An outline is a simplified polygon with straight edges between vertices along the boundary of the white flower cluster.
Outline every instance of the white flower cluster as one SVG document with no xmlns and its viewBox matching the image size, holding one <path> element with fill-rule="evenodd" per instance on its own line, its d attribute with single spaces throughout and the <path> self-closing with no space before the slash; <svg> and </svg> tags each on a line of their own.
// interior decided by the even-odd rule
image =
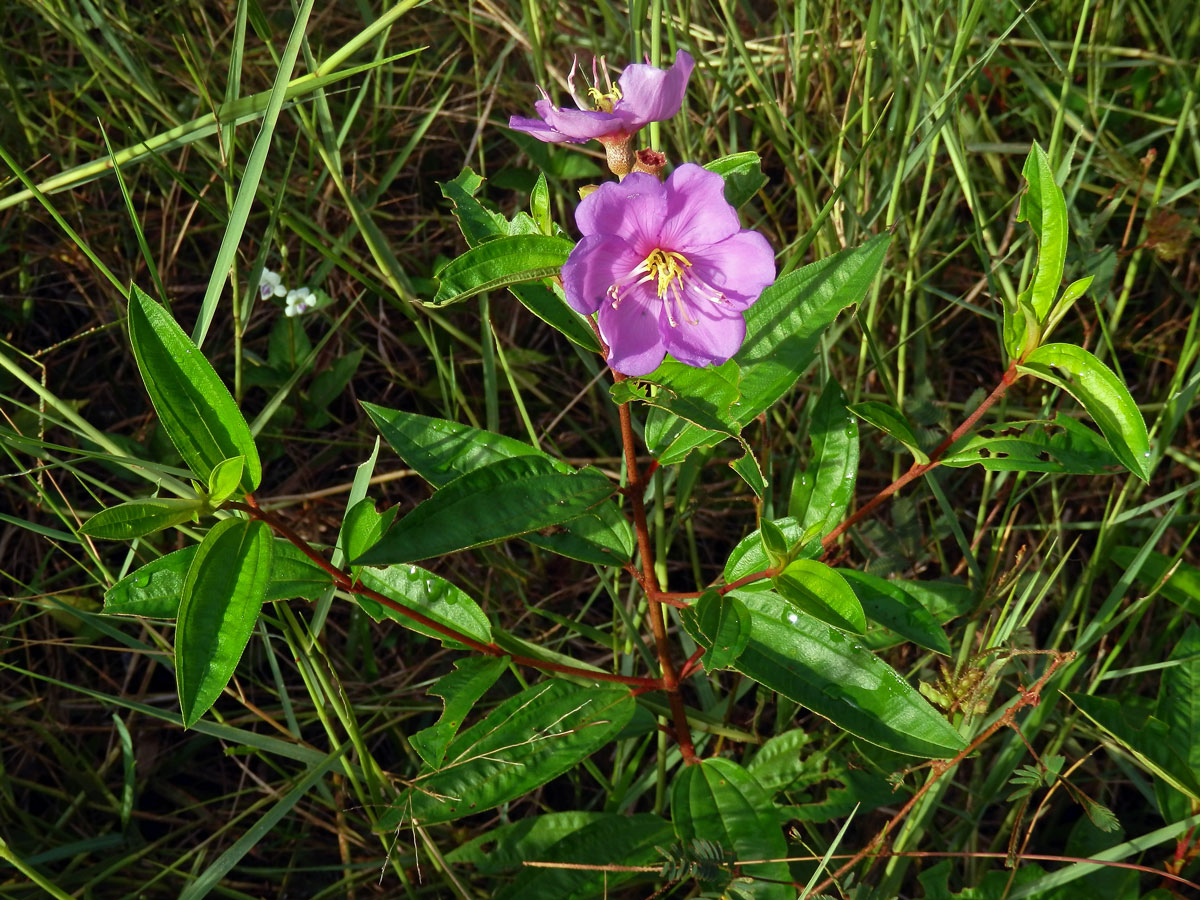
<svg viewBox="0 0 1200 900">
<path fill-rule="evenodd" d="M 303 287 L 289 290 L 281 282 L 281 276 L 277 273 L 264 268 L 259 283 L 260 297 L 264 300 L 274 297 L 284 297 L 286 305 L 285 314 L 289 317 L 300 315 L 314 308 L 316 304 L 317 298 L 309 287 Z"/>
</svg>

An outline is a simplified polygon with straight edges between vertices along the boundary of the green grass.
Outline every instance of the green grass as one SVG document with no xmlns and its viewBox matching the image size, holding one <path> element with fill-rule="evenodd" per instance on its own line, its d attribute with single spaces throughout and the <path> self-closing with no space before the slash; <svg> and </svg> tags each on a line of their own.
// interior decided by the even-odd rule
<svg viewBox="0 0 1200 900">
<path fill-rule="evenodd" d="M 665 800 L 656 776 L 678 762 L 665 742 L 629 741 L 520 805 L 444 827 L 378 836 L 370 828 L 418 760 L 405 739 L 440 708 L 426 690 L 456 656 L 398 629 L 377 625 L 348 605 L 275 604 L 252 642 L 230 692 L 194 731 L 179 728 L 168 628 L 95 616 L 104 588 L 140 563 L 191 541 L 174 533 L 134 547 L 78 541 L 71 532 L 88 513 L 123 499 L 182 488 L 177 457 L 155 425 L 127 345 L 120 285 L 160 292 L 254 419 L 267 470 L 260 496 L 312 542 L 331 544 L 374 436 L 358 400 L 476 423 L 618 472 L 620 437 L 600 366 L 501 294 L 436 311 L 419 305 L 437 264 L 464 249 L 437 185 L 469 165 L 487 177 L 486 196 L 508 214 L 524 206 L 538 171 L 548 174 L 557 222 L 569 224 L 578 185 L 601 178 L 595 146 L 550 148 L 513 138 L 507 116 L 528 113 L 541 83 L 561 100 L 572 53 L 605 55 L 615 68 L 646 53 L 665 63 L 682 47 L 698 59 L 684 114 L 661 127 L 662 146 L 673 163 L 757 150 L 772 180 L 744 213 L 770 240 L 785 271 L 894 228 L 893 246 L 875 290 L 825 338 L 819 363 L 856 399 L 896 402 L 928 436 L 959 423 L 1001 376 L 1000 301 L 1029 276 L 1033 238 L 1014 218 L 1021 164 L 1035 139 L 1063 166 L 1072 233 L 1066 279 L 1096 274 L 1095 285 L 1054 337 L 1086 346 L 1122 373 L 1152 429 L 1156 468 L 1149 486 L 1125 475 L 1095 479 L 936 469 L 845 542 L 844 563 L 882 574 L 967 580 L 977 605 L 948 629 L 960 663 L 987 645 L 1081 652 L 1057 686 L 1134 703 L 1155 698 L 1162 669 L 1199 602 L 1118 560 L 1125 546 L 1196 564 L 1196 433 L 1190 413 L 1197 387 L 1200 18 L 1187 0 L 1017 4 L 891 0 L 860 4 L 635 2 L 631 4 L 302 4 L 308 31 L 294 31 L 290 4 L 143 4 L 32 0 L 5 6 L 0 33 L 0 145 L 14 169 L 0 168 L 0 572 L 11 599 L 0 618 L 0 833 L 13 860 L 0 865 L 0 895 L 89 897 L 485 897 L 500 881 L 442 857 L 500 822 L 561 809 L 659 810 Z M 1150 779 L 1063 698 L 1051 695 L 930 792 L 895 836 L 894 850 L 1000 853 L 1029 839 L 1027 851 L 1082 857 L 1163 827 Z M 507 545 L 445 560 L 438 571 L 471 590 L 492 616 L 541 647 L 640 672 L 649 657 L 630 579 Z M 756 517 L 748 492 L 722 464 L 691 461 L 660 478 L 649 514 L 657 529 L 660 576 L 675 591 L 710 582 Z M 791 805 L 826 800 L 846 762 L 872 775 L 876 760 L 818 719 L 725 677 L 698 683 L 689 702 L 713 720 L 700 752 L 749 757 L 737 736 L 777 734 L 796 722 L 811 731 Z M 792 473 L 803 464 L 813 377 L 747 435 L 776 473 L 761 513 L 784 516 Z M 1121 833 L 1090 833 L 1063 788 L 1041 812 L 1006 798 L 1030 751 L 1065 755 L 1074 787 L 1117 812 Z M 253 291 L 263 266 L 329 294 L 333 303 L 297 321 Z M 902 450 L 865 429 L 857 497 L 866 499 L 908 467 Z M 873 897 L 938 896 L 917 879 L 937 862 L 893 856 L 872 873 Z M 1017 420 L 1079 412 L 1071 400 L 1027 379 L 1010 391 L 999 414 Z M 372 495 L 409 508 L 426 490 L 385 446 L 373 470 Z M 823 853 L 851 810 L 832 795 L 829 818 L 795 820 L 793 850 Z M 999 705 L 1041 670 L 1027 659 L 1007 665 L 980 697 Z M 969 856 L 950 863 L 952 888 L 977 885 L 1003 861 Z M 839 853 L 863 846 L 885 818 L 863 807 L 841 838 Z M 908 647 L 887 656 L 901 672 L 932 681 L 934 661 Z M 1176 850 L 1173 837 L 1123 859 L 1158 867 Z M 1081 879 L 1063 897 L 1103 895 L 1105 882 Z"/>
</svg>

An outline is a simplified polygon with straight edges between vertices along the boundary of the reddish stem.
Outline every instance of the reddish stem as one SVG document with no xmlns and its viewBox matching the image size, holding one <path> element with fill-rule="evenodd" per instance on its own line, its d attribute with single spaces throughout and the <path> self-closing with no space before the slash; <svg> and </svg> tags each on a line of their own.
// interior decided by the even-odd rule
<svg viewBox="0 0 1200 900">
<path fill-rule="evenodd" d="M 870 513 L 891 495 L 896 493 L 909 483 L 939 465 L 941 458 L 947 449 L 969 432 L 983 414 L 1005 395 L 1008 388 L 1019 376 L 1017 369 L 1020 360 L 1014 360 L 993 390 L 977 409 L 934 449 L 926 463 L 916 463 L 898 479 L 886 487 L 841 523 L 822 539 L 822 546 L 828 551 L 843 533 Z"/>
<path fill-rule="evenodd" d="M 671 709 L 675 735 L 685 763 L 695 763 L 695 753 L 683 703 L 679 690 L 679 677 L 672 661 L 657 577 L 644 504 L 644 497 L 647 481 L 639 469 L 636 454 L 636 443 L 629 406 L 628 402 L 618 407 L 627 474 L 626 492 L 630 501 L 642 570 L 640 581 L 647 595 L 649 603 L 648 614 L 662 674 L 661 680 Z M 619 383 L 627 377 L 614 370 L 614 381 Z"/>
<path fill-rule="evenodd" d="M 259 507 L 253 495 L 246 494 L 246 504 L 228 503 L 227 507 L 241 510 L 266 524 L 296 547 L 332 577 L 335 586 L 345 591 L 370 598 L 408 619 L 485 655 L 496 657 L 507 656 L 516 664 L 541 670 L 573 675 L 649 690 L 663 689 L 663 680 L 621 675 L 509 653 L 494 643 L 484 643 L 458 631 L 353 580 L 347 572 L 332 565 L 273 513 Z"/>
</svg>

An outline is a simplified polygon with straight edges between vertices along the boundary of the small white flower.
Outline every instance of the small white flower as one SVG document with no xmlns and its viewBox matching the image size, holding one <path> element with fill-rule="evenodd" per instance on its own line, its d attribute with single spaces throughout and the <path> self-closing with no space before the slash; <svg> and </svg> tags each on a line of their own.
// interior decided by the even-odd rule
<svg viewBox="0 0 1200 900">
<path fill-rule="evenodd" d="M 287 290 L 281 283 L 281 276 L 277 273 L 264 268 L 260 278 L 259 286 L 260 296 L 264 301 L 272 296 L 281 297 L 287 294 Z"/>
<path fill-rule="evenodd" d="M 286 305 L 285 314 L 290 317 L 303 314 L 315 304 L 315 298 L 309 287 L 300 287 L 286 292 Z"/>
</svg>

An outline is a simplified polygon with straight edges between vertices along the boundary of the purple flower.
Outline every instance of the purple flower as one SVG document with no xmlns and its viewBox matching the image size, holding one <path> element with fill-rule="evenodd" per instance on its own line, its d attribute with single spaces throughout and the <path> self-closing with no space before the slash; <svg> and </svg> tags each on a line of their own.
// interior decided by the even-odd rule
<svg viewBox="0 0 1200 900">
<path fill-rule="evenodd" d="M 595 139 L 622 143 L 646 124 L 671 118 L 680 110 L 694 62 L 689 53 L 679 50 L 673 65 L 665 70 L 644 64 L 633 64 L 626 67 L 614 86 L 608 82 L 609 91 L 603 94 L 596 85 L 589 89 L 586 101 L 576 94 L 574 86 L 575 64 L 568 78 L 568 86 L 579 109 L 553 107 L 547 95 L 534 105 L 539 118 L 511 117 L 509 127 L 530 134 L 541 141 L 579 143 Z"/>
<path fill-rule="evenodd" d="M 566 298 L 571 307 L 585 316 L 598 312 L 599 331 L 609 348 L 607 362 L 613 369 L 629 376 L 645 375 L 657 368 L 668 352 L 678 361 L 696 367 L 722 363 L 735 354 L 744 340 L 746 328 L 742 314 L 776 278 L 773 250 L 761 233 L 741 229 L 737 211 L 725 200 L 722 176 L 690 163 L 679 166 L 663 184 L 648 174 L 634 172 L 618 183 L 608 181 L 586 197 L 577 208 L 576 221 L 583 235 L 563 266 L 562 275 Z"/>
</svg>

